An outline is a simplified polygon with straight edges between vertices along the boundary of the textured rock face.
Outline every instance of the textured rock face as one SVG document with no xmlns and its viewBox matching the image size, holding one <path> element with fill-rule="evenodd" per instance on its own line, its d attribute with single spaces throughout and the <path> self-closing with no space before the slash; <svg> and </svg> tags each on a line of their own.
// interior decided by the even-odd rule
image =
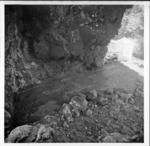
<svg viewBox="0 0 150 146">
<path fill-rule="evenodd" d="M 51 66 L 49 66 L 49 63 L 63 59 L 69 60 L 71 58 L 78 60 L 83 63 L 86 67 L 91 68 L 91 66 L 99 67 L 103 65 L 103 60 L 105 55 L 107 51 L 107 45 L 112 37 L 118 32 L 123 14 L 126 8 L 130 6 L 6 6 L 5 31 L 6 36 L 5 41 L 5 101 L 7 106 L 5 114 L 6 121 L 10 119 L 13 114 L 13 94 L 18 92 L 19 90 L 34 84 L 39 84 L 43 80 L 49 77 L 52 73 Z M 4 126 L 8 128 L 9 130 L 9 126 Z M 10 122 L 6 122 L 7 125 Z"/>
<path fill-rule="evenodd" d="M 57 7 L 54 9 L 60 9 L 60 12 L 56 12 L 56 15 L 60 15 L 61 20 L 54 18 L 50 28 L 48 26 L 47 30 L 42 32 L 37 38 L 40 41 L 34 41 L 34 48 L 37 52 L 36 56 L 39 58 L 49 59 L 53 58 L 57 59 L 66 57 L 71 56 L 77 57 L 85 63 L 88 67 L 91 65 L 102 66 L 104 57 L 107 51 L 107 45 L 112 37 L 117 33 L 120 26 L 121 20 L 126 7 L 124 6 L 85 6 L 81 7 L 77 6 L 78 7 Z M 69 10 L 72 11 L 68 14 L 67 14 Z M 44 52 L 40 51 L 44 49 Z M 77 9 L 75 13 L 75 8 Z"/>
<path fill-rule="evenodd" d="M 107 51 L 106 47 L 110 40 L 114 35 L 118 33 L 118 29 L 119 29 L 123 14 L 127 6 L 38 6 L 40 7 L 32 6 L 29 7 L 25 6 L 18 7 L 12 6 L 10 7 L 17 13 L 16 20 L 19 26 L 19 28 L 25 38 L 28 40 L 30 51 L 35 57 L 40 59 L 47 60 L 54 58 L 56 59 L 63 58 L 67 57 L 71 55 L 78 57 L 84 62 L 89 65 L 94 63 L 97 67 L 102 65 L 102 61 Z"/>
</svg>

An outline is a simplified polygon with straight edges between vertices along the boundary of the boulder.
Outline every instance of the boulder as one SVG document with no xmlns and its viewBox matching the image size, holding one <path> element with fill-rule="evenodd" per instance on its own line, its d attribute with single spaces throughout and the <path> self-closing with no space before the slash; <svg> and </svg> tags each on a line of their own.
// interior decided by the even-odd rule
<svg viewBox="0 0 150 146">
<path fill-rule="evenodd" d="M 34 142 L 36 140 L 38 129 L 38 127 L 34 126 L 33 127 L 30 134 L 24 141 L 25 142 Z"/>
<path fill-rule="evenodd" d="M 33 126 L 29 125 L 22 125 L 24 126 L 20 126 L 12 130 L 8 137 L 6 141 L 9 142 L 13 142 L 11 143 L 16 142 L 20 142 L 30 136 L 30 134 L 33 128 Z"/>
</svg>

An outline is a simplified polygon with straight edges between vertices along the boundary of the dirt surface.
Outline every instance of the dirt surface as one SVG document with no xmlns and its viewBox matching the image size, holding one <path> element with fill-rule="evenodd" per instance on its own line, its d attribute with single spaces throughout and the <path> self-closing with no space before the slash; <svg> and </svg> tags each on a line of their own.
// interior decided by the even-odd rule
<svg viewBox="0 0 150 146">
<path fill-rule="evenodd" d="M 107 64 L 101 69 L 90 71 L 86 71 L 78 73 L 72 72 L 55 77 L 57 78 L 50 79 L 38 85 L 23 91 L 15 98 L 15 109 L 14 125 L 15 129 L 13 129 L 6 140 L 8 142 L 143 142 L 144 135 L 143 134 L 143 101 L 144 97 L 143 88 L 143 77 L 127 67 L 118 62 L 114 62 L 110 64 Z"/>
<path fill-rule="evenodd" d="M 114 64 L 109 64 L 105 65 L 103 69 L 101 69 L 94 71 L 89 71 L 78 73 L 70 73 L 66 75 L 60 76 L 59 78 L 55 79 L 50 79 L 33 88 L 27 89 L 18 95 L 15 102 L 16 111 L 15 114 L 15 126 L 21 125 L 27 123 L 34 122 L 42 118 L 46 115 L 51 114 L 59 109 L 62 104 L 67 102 L 71 99 L 67 96 L 66 95 L 75 91 L 78 91 L 85 88 L 100 90 L 100 89 L 115 88 L 121 88 L 128 91 L 128 93 L 132 93 L 134 91 L 138 84 L 143 84 L 143 78 L 140 76 L 135 72 L 131 70 L 127 67 L 119 63 L 112 63 Z M 135 100 L 137 105 L 141 107 L 142 107 L 143 103 L 143 99 L 142 99 L 138 97 Z"/>
<path fill-rule="evenodd" d="M 143 98 L 143 89 L 139 86 L 131 95 L 126 90 L 118 88 L 102 90 L 95 90 L 85 89 L 67 94 L 70 98 L 68 102 L 63 104 L 55 113 L 45 115 L 42 119 L 31 124 L 23 125 L 13 129 L 6 140 L 8 142 L 105 142 L 109 143 L 124 142 L 143 142 L 144 138 L 143 131 L 143 109 L 136 105 L 136 97 Z M 47 102 L 43 107 L 45 110 L 48 103 L 49 108 L 56 104 L 52 102 Z"/>
</svg>

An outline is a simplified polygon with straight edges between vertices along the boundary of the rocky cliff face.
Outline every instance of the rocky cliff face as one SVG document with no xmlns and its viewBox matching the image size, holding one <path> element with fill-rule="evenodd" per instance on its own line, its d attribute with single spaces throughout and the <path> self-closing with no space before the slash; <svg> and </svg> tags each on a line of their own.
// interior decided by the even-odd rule
<svg viewBox="0 0 150 146">
<path fill-rule="evenodd" d="M 13 96 L 20 90 L 26 87 L 39 83 L 47 78 L 64 69 L 66 62 L 71 62 L 78 61 L 84 66 L 88 68 L 94 67 L 101 67 L 103 64 L 103 60 L 105 55 L 107 51 L 107 44 L 109 43 L 110 39 L 114 37 L 118 32 L 125 9 L 131 6 L 79 6 L 73 5 L 75 6 L 6 6 L 5 13 L 6 13 L 5 28 L 5 82 L 5 124 L 5 128 L 9 130 L 11 124 L 11 120 L 13 115 Z"/>
</svg>

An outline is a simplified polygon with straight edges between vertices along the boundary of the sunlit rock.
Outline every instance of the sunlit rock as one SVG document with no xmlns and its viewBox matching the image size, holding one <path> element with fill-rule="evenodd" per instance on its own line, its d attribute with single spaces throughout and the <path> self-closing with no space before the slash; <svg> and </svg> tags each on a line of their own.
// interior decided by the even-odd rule
<svg viewBox="0 0 150 146">
<path fill-rule="evenodd" d="M 8 137 L 7 140 L 7 142 L 21 142 L 21 141 L 29 136 L 30 136 L 30 134 L 33 128 L 33 126 L 29 125 L 22 125 L 24 126 L 20 126 L 11 131 L 11 132 Z"/>
</svg>

